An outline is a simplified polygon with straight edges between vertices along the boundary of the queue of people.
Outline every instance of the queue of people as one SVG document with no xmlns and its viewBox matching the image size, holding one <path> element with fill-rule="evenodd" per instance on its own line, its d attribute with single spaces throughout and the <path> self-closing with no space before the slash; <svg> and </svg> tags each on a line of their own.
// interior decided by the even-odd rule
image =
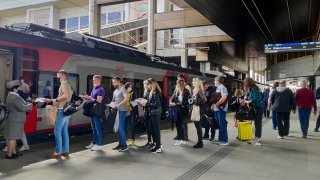
<svg viewBox="0 0 320 180">
<path fill-rule="evenodd" d="M 195 113 L 195 106 L 199 109 L 200 118 L 191 119 L 194 123 L 197 134 L 197 142 L 193 147 L 197 149 L 204 146 L 203 139 L 209 139 L 212 143 L 224 146 L 229 145 L 228 131 L 226 115 L 229 109 L 228 104 L 229 95 L 228 90 L 224 84 L 224 77 L 216 76 L 213 87 L 207 82 L 197 78 L 192 78 L 192 89 L 186 82 L 184 74 L 177 77 L 175 89 L 169 103 L 169 108 L 174 109 L 177 114 L 176 119 L 176 126 L 177 134 L 174 145 L 179 146 L 185 144 L 189 141 L 188 134 L 188 123 L 191 113 Z M 320 95 L 315 96 L 313 92 L 307 88 L 307 81 L 302 81 L 302 88 L 298 90 L 295 94 L 286 86 L 286 81 L 282 80 L 277 84 L 276 82 L 270 92 L 269 88 L 262 94 L 255 82 L 251 77 L 244 80 L 244 91 L 238 89 L 232 99 L 231 107 L 235 112 L 244 104 L 248 104 L 254 111 L 255 137 L 247 143 L 257 146 L 262 145 L 261 139 L 262 135 L 262 122 L 263 116 L 268 117 L 268 109 L 272 112 L 272 124 L 273 129 L 278 128 L 278 138 L 283 139 L 289 135 L 290 123 L 290 111 L 296 113 L 296 106 L 298 108 L 302 137 L 306 138 L 308 134 L 309 121 L 312 108 L 315 116 L 317 112 L 316 98 L 319 99 Z M 115 131 L 118 136 L 118 145 L 112 149 L 122 152 L 128 151 L 127 138 L 127 128 L 129 124 L 131 133 L 129 141 L 129 146 L 135 146 L 136 134 L 136 125 L 138 113 L 138 106 L 132 104 L 131 101 L 137 101 L 137 104 L 143 108 L 144 112 L 144 120 L 146 125 L 147 139 L 145 146 L 153 153 L 160 153 L 164 151 L 161 142 L 160 125 L 160 121 L 163 110 L 163 97 L 161 89 L 159 85 L 155 79 L 149 78 L 143 82 L 144 88 L 143 97 L 139 98 L 135 93 L 131 82 L 124 82 L 118 77 L 112 78 L 112 85 L 114 89 L 112 101 L 114 104 L 113 110 L 117 113 L 115 120 L 117 125 Z M 16 151 L 16 140 L 21 139 L 26 139 L 24 132 L 24 123 L 26 120 L 26 112 L 31 111 L 33 103 L 23 99 L 19 94 L 22 84 L 18 81 L 12 81 L 7 84 L 9 92 L 6 103 L 10 110 L 11 114 L 5 125 L 5 138 L 7 141 L 6 154 L 6 159 L 15 159 L 23 155 Z M 70 102 L 74 94 L 73 88 L 69 82 L 66 71 L 62 70 L 57 73 L 61 84 L 59 88 L 58 95 L 55 99 L 51 99 L 51 92 L 46 93 L 45 103 L 52 103 L 58 110 L 54 131 L 55 139 L 55 149 L 48 157 L 57 159 L 64 157 L 68 158 L 70 150 L 68 128 L 70 115 L 65 115 L 64 110 L 67 103 Z M 92 102 L 94 108 L 100 108 L 105 109 L 105 103 L 106 93 L 102 85 L 103 78 L 99 75 L 95 75 L 92 80 L 93 86 L 90 96 L 86 95 L 82 96 L 85 101 Z M 93 113 L 90 117 L 93 134 L 92 140 L 86 148 L 94 151 L 98 151 L 102 150 L 103 126 L 102 114 Z M 318 122 L 315 131 L 318 131 L 320 122 Z M 216 129 L 218 129 L 218 137 L 216 141 Z M 29 145 L 24 145 L 26 151 Z M 203 127 L 205 130 L 203 134 Z"/>
</svg>

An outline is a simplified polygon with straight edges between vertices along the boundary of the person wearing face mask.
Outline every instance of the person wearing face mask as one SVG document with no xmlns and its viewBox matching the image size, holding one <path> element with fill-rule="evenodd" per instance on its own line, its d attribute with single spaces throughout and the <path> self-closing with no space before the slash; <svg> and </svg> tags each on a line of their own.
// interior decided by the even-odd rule
<svg viewBox="0 0 320 180">
<path fill-rule="evenodd" d="M 127 107 L 130 114 L 127 118 L 126 127 L 126 131 L 127 129 L 127 125 L 130 124 L 131 130 L 131 138 L 129 142 L 130 147 L 131 146 L 135 146 L 135 140 L 136 128 L 136 124 L 138 113 L 138 106 L 133 107 L 131 104 L 131 101 L 137 98 L 132 88 L 132 86 L 133 86 L 131 82 L 127 82 L 124 87 L 126 88 L 128 93 L 129 99 L 129 100 L 126 104 Z"/>
<path fill-rule="evenodd" d="M 7 152 L 6 159 L 15 159 L 23 155 L 17 152 L 16 151 L 16 147 L 17 145 L 16 140 L 22 138 L 24 131 L 24 124 L 26 120 L 26 112 L 28 112 L 32 110 L 32 103 L 28 103 L 19 96 L 18 92 L 20 88 L 20 84 L 19 81 L 12 81 L 8 82 L 7 87 L 8 88 L 10 92 L 7 97 L 6 102 L 7 105 L 10 111 L 10 115 L 5 124 L 5 137 L 7 144 Z"/>
<path fill-rule="evenodd" d="M 94 115 L 96 116 L 91 117 L 91 125 L 93 132 L 93 138 L 91 143 L 89 144 L 91 145 L 86 146 L 87 149 L 91 149 L 93 151 L 97 151 L 102 150 L 102 134 L 103 128 L 102 124 L 101 117 Z M 86 100 L 95 102 L 102 103 L 103 99 L 105 95 L 105 92 L 102 86 L 101 87 L 102 77 L 99 75 L 95 75 L 92 80 L 93 84 L 93 88 L 90 96 L 86 95 L 83 98 Z"/>
<path fill-rule="evenodd" d="M 65 116 L 63 112 L 63 108 L 67 102 L 70 102 L 73 94 L 72 88 L 67 78 L 67 72 L 63 70 L 60 70 L 57 74 L 57 78 L 59 78 L 61 83 L 61 84 L 58 91 L 58 97 L 55 99 L 45 99 L 45 103 L 49 103 L 52 102 L 54 107 L 55 105 L 58 109 L 58 113 L 56 122 L 54 130 L 56 144 L 54 153 L 50 154 L 49 158 L 59 159 L 63 156 L 65 157 L 69 157 L 69 136 L 68 129 L 69 121 L 71 116 Z"/>
</svg>

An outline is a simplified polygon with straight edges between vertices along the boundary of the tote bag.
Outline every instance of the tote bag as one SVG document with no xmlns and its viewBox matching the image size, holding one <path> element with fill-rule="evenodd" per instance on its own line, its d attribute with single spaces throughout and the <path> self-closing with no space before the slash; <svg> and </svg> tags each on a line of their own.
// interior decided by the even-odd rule
<svg viewBox="0 0 320 180">
<path fill-rule="evenodd" d="M 48 105 L 45 110 L 45 114 L 47 125 L 53 125 L 51 126 L 55 125 L 57 117 L 58 109 L 56 107 Z"/>
<path fill-rule="evenodd" d="M 200 113 L 200 107 L 195 105 L 192 106 L 191 119 L 193 121 L 200 121 L 200 116 L 201 118 Z"/>
</svg>

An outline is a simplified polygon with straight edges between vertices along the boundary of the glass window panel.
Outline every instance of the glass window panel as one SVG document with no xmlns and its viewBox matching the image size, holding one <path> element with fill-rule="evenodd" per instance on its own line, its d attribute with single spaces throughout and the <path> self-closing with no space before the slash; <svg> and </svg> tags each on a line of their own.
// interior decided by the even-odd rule
<svg viewBox="0 0 320 180">
<path fill-rule="evenodd" d="M 78 30 L 78 19 L 80 18 L 77 17 L 73 17 L 75 18 L 68 18 L 67 21 L 67 31 L 73 31 Z"/>
<path fill-rule="evenodd" d="M 122 21 L 121 20 L 121 12 L 111 12 L 113 13 L 108 13 L 108 23 L 114 23 Z"/>
<path fill-rule="evenodd" d="M 148 12 L 148 5 L 147 4 L 143 4 L 139 6 L 139 11 L 140 13 L 144 13 Z"/>
<path fill-rule="evenodd" d="M 60 19 L 59 22 L 59 29 L 64 30 L 65 30 L 66 24 L 66 20 L 64 19 Z"/>
<path fill-rule="evenodd" d="M 105 14 L 101 14 L 101 25 L 106 25 L 106 14 L 104 13 Z"/>
<path fill-rule="evenodd" d="M 88 28 L 89 26 L 89 16 L 84 16 L 80 17 L 80 29 Z"/>
</svg>

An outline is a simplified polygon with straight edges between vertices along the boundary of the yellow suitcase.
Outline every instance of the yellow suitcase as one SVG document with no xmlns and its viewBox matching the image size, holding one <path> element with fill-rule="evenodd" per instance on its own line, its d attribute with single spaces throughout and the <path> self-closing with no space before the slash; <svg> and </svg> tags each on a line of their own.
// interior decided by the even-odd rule
<svg viewBox="0 0 320 180">
<path fill-rule="evenodd" d="M 239 122 L 238 125 L 238 139 L 243 141 L 248 140 L 254 139 L 253 138 L 252 122 L 250 121 L 245 121 L 243 122 Z"/>
</svg>

